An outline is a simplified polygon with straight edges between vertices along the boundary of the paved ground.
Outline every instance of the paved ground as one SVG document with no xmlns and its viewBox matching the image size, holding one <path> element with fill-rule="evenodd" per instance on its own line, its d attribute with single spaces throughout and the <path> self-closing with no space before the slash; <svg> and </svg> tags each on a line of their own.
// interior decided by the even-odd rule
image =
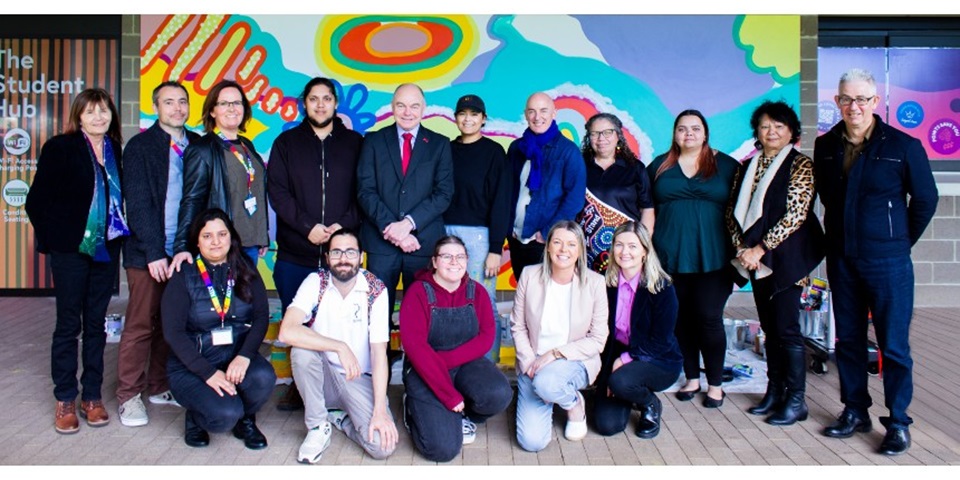
<svg viewBox="0 0 960 480">
<path fill-rule="evenodd" d="M 753 394 L 730 394 L 721 410 L 705 410 L 698 401 L 681 403 L 668 394 L 664 396 L 663 430 L 657 438 L 643 441 L 632 434 L 632 424 L 625 433 L 605 438 L 591 432 L 583 442 L 564 441 L 559 414 L 555 430 L 556 440 L 542 453 L 523 452 L 515 441 L 512 409 L 480 426 L 477 440 L 450 464 L 465 465 L 960 465 L 960 313 L 953 309 L 921 309 L 916 312 L 913 331 L 916 389 L 911 411 L 915 422 L 912 428 L 913 447 L 906 455 L 892 458 L 872 453 L 882 438 L 883 428 L 845 440 L 829 439 L 819 433 L 841 409 L 835 367 L 822 377 L 808 376 L 808 397 L 811 419 L 788 428 L 772 427 L 744 411 L 759 398 Z M 301 412 L 279 412 L 274 407 L 285 386 L 278 386 L 272 399 L 258 416 L 258 423 L 270 441 L 268 449 L 251 452 L 229 434 L 213 435 L 209 448 L 195 449 L 185 446 L 182 440 L 184 418 L 182 408 L 148 405 L 150 425 L 132 429 L 119 424 L 115 397 L 117 344 L 107 344 L 104 399 L 114 421 L 99 430 L 83 425 L 78 435 L 62 436 L 52 429 L 54 406 L 49 369 L 49 346 L 54 320 L 53 298 L 0 298 L 0 320 L 6 333 L 0 339 L 0 396 L 6 403 L 0 411 L 0 465 L 296 465 L 296 452 L 305 432 Z M 327 465 L 431 465 L 414 451 L 408 436 L 401 426 L 400 447 L 387 461 L 374 461 L 337 431 L 321 463 Z M 397 416 L 402 386 L 389 387 L 393 412 Z M 882 390 L 879 377 L 870 379 L 872 397 L 882 405 Z M 732 318 L 755 318 L 751 309 L 735 308 L 727 312 Z M 115 297 L 109 312 L 122 313 L 126 302 Z M 886 412 L 877 404 L 870 410 L 877 427 L 876 417 Z"/>
</svg>

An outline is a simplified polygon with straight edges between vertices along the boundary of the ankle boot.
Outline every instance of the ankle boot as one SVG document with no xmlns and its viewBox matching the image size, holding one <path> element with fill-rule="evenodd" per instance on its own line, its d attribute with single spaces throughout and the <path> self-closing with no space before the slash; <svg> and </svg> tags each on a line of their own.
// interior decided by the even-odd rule
<svg viewBox="0 0 960 480">
<path fill-rule="evenodd" d="M 204 447 L 208 446 L 210 441 L 209 434 L 198 425 L 194 419 L 191 411 L 188 410 L 185 414 L 185 429 L 184 440 L 187 445 L 191 447 Z"/>
<path fill-rule="evenodd" d="M 755 415 L 768 415 L 780 408 L 784 399 L 784 389 L 783 372 L 780 359 L 779 350 L 770 341 L 766 342 L 767 362 L 767 373 L 768 381 L 766 393 L 758 404 L 748 409 L 748 413 Z"/>
<path fill-rule="evenodd" d="M 243 417 L 239 420 L 233 429 L 233 434 L 235 438 L 242 439 L 247 449 L 258 450 L 267 447 L 267 439 L 257 427 L 255 421 L 255 415 L 251 414 Z"/>
<path fill-rule="evenodd" d="M 641 415 L 637 425 L 636 434 L 639 438 L 651 439 L 657 436 L 660 430 L 660 422 L 662 411 L 662 403 L 653 392 L 653 399 L 650 404 L 644 406 L 641 410 Z"/>
<path fill-rule="evenodd" d="M 769 424 L 782 426 L 791 425 L 796 422 L 806 420 L 808 416 L 808 410 L 805 400 L 805 378 L 806 374 L 805 349 L 802 344 L 783 348 L 782 355 L 784 362 L 784 367 L 786 386 L 786 393 L 784 402 L 775 412 L 765 420 Z"/>
</svg>

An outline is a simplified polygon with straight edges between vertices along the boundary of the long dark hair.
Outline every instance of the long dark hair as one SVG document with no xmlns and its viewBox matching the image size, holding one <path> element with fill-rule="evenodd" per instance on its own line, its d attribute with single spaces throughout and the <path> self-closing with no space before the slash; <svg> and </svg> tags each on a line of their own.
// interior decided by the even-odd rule
<svg viewBox="0 0 960 480">
<path fill-rule="evenodd" d="M 717 171 L 717 163 L 713 150 L 709 144 L 709 128 L 706 119 L 700 111 L 693 109 L 689 109 L 681 112 L 676 117 L 673 128 L 673 138 L 671 142 L 671 146 L 666 159 L 657 170 L 655 175 L 655 179 L 659 177 L 663 172 L 675 166 L 678 162 L 681 151 L 679 146 L 676 141 L 676 130 L 681 118 L 687 116 L 695 116 L 701 120 L 704 130 L 704 142 L 697 160 L 697 168 L 698 176 L 705 180 L 714 175 Z"/>
<path fill-rule="evenodd" d="M 631 167 L 635 165 L 640 161 L 638 157 L 630 148 L 626 141 L 621 120 L 615 115 L 608 113 L 597 113 L 588 120 L 585 125 L 585 132 L 582 143 L 581 150 L 584 159 L 588 166 L 594 161 L 595 153 L 590 142 L 590 129 L 595 122 L 601 119 L 609 121 L 614 127 L 617 137 L 617 144 L 615 154 L 615 159 L 623 159 Z"/>
<path fill-rule="evenodd" d="M 81 124 L 80 119 L 81 115 L 90 104 L 104 104 L 111 113 L 111 121 L 107 131 L 106 136 L 115 141 L 122 144 L 122 137 L 120 127 L 120 120 L 118 112 L 110 95 L 107 91 L 101 88 L 89 88 L 82 91 L 77 95 L 72 104 L 70 109 L 67 128 L 64 133 L 73 133 L 81 130 Z M 115 152 L 119 159 L 120 152 Z"/>
<path fill-rule="evenodd" d="M 257 273 L 249 258 L 244 254 L 240 236 L 226 212 L 218 208 L 210 208 L 197 215 L 191 224 L 189 232 L 188 251 L 195 256 L 199 253 L 199 240 L 201 231 L 208 222 L 219 219 L 224 223 L 231 236 L 230 247 L 227 254 L 226 263 L 235 276 L 235 290 L 238 297 L 248 302 L 252 301 L 252 293 L 251 286 Z"/>
</svg>

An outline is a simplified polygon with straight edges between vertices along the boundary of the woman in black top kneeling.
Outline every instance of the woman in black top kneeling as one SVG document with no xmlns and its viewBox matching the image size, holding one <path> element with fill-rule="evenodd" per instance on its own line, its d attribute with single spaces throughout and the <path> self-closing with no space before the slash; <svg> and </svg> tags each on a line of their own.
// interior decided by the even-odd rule
<svg viewBox="0 0 960 480">
<path fill-rule="evenodd" d="M 186 411 L 185 443 L 193 448 L 209 445 L 208 431 L 224 432 L 229 430 L 250 449 L 263 449 L 268 442 L 255 424 L 255 414 L 269 398 L 277 378 L 271 364 L 257 352 L 268 327 L 269 308 L 265 286 L 241 248 L 240 239 L 226 213 L 219 209 L 209 209 L 197 216 L 191 225 L 188 245 L 195 258 L 194 264 L 185 264 L 172 276 L 163 296 L 161 310 L 164 336 L 172 350 L 167 369 L 171 391 Z"/>
</svg>

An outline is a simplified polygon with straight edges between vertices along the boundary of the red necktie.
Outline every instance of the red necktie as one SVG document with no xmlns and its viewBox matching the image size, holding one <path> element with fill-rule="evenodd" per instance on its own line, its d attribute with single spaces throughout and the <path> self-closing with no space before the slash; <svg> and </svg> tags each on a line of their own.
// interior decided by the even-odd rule
<svg viewBox="0 0 960 480">
<path fill-rule="evenodd" d="M 413 135 L 408 132 L 402 134 L 404 141 L 402 151 L 402 171 L 404 175 L 406 174 L 409 164 L 412 152 L 412 139 Z"/>
</svg>

